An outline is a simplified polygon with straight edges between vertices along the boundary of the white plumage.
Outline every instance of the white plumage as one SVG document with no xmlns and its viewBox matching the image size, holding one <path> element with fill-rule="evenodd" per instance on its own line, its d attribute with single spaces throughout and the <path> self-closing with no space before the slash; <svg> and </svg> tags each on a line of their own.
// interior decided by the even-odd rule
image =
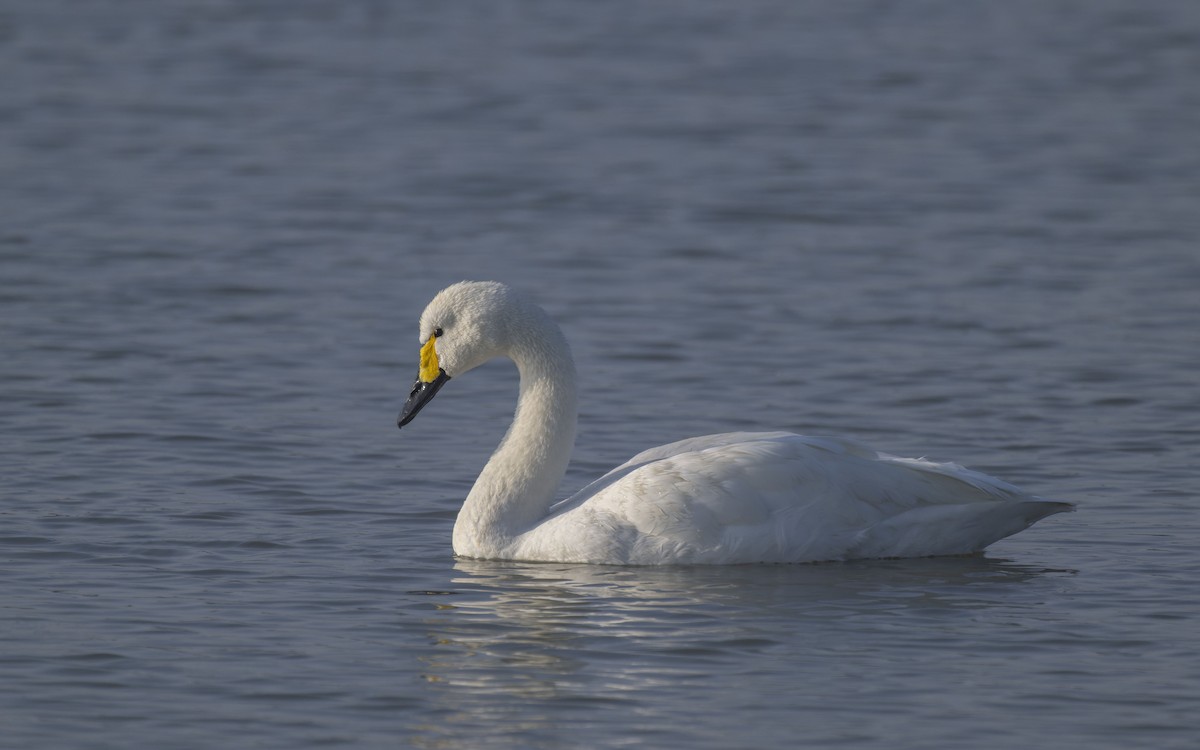
<svg viewBox="0 0 1200 750">
<path fill-rule="evenodd" d="M 459 556 L 488 559 L 641 565 L 794 562 L 974 553 L 1048 515 L 1072 509 L 1072 505 L 1035 498 L 1002 481 L 956 465 L 883 455 L 850 440 L 779 433 L 730 433 L 688 439 L 644 451 L 564 501 L 552 503 L 573 448 L 576 414 L 575 372 L 569 348 L 558 326 L 530 299 L 496 282 L 462 282 L 439 292 L 421 316 L 422 369 L 399 420 L 403 428 L 446 382 L 496 356 L 509 356 L 518 366 L 522 382 L 514 421 L 464 502 L 453 531 L 453 549 Z"/>
</svg>

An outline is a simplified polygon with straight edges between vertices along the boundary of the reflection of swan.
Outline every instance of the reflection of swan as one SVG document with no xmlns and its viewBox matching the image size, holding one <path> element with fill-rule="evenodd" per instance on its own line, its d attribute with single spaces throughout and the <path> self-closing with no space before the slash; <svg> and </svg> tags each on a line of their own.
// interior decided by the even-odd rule
<svg viewBox="0 0 1200 750">
<path fill-rule="evenodd" d="M 833 632 L 860 633 L 871 616 L 900 609 L 915 611 L 965 611 L 976 615 L 991 602 L 1007 602 L 1014 587 L 1047 575 L 1071 573 L 978 556 L 860 561 L 829 565 L 777 566 L 659 566 L 650 568 L 467 560 L 456 561 L 452 592 L 425 621 L 433 641 L 443 647 L 425 658 L 431 672 L 442 681 L 462 685 L 473 680 L 504 681 L 512 676 L 480 669 L 479 656 L 486 653 L 545 675 L 568 675 L 580 670 L 579 653 L 604 651 L 603 641 L 652 652 L 682 647 L 707 650 L 716 655 L 749 646 L 743 641 L 753 633 L 767 645 L 784 645 L 804 632 L 826 631 L 834 622 Z M 475 656 L 474 662 L 462 662 L 463 655 Z"/>
<path fill-rule="evenodd" d="M 694 609 L 719 619 L 734 608 L 751 621 L 767 610 L 788 610 L 787 621 L 792 623 L 819 606 L 844 606 L 849 614 L 874 609 L 872 602 L 881 598 L 902 600 L 913 606 L 935 606 L 976 610 L 981 604 L 976 592 L 1029 582 L 1041 576 L 1071 574 L 1076 571 L 1021 564 L 1010 560 L 978 556 L 854 561 L 844 563 L 794 566 L 665 566 L 634 568 L 577 564 L 531 563 L 461 559 L 455 562 L 454 595 L 444 606 L 520 622 L 532 629 L 553 625 L 556 613 L 566 616 L 560 626 L 570 629 L 569 622 L 578 622 L 580 613 L 617 615 L 625 622 L 635 613 L 642 617 L 669 618 Z"/>
<path fill-rule="evenodd" d="M 453 548 L 459 556 L 489 559 L 627 564 L 790 562 L 880 557 L 929 556 L 972 553 L 1071 505 L 1038 499 L 996 479 L 953 465 L 883 455 L 847 440 L 778 433 L 734 433 L 689 439 L 645 451 L 564 501 L 551 505 L 573 448 L 576 418 L 575 372 L 569 348 L 561 332 L 540 307 L 507 286 L 493 282 L 461 282 L 440 292 L 424 311 L 420 321 L 421 361 L 419 375 L 398 422 L 403 428 L 447 381 L 497 356 L 511 357 L 521 373 L 520 395 L 514 421 L 468 495 L 453 530 Z"/>
<path fill-rule="evenodd" d="M 640 738 L 653 747 L 742 747 L 749 726 L 759 746 L 795 746 L 796 723 L 776 719 L 826 710 L 831 701 L 847 701 L 832 720 L 841 727 L 847 711 L 913 715 L 899 710 L 913 659 L 932 652 L 968 653 L 950 671 L 967 683 L 981 660 L 1003 659 L 1004 641 L 995 653 L 979 650 L 980 623 L 989 623 L 1000 636 L 1015 613 L 1057 589 L 1066 573 L 984 556 L 860 561 L 817 565 L 623 567 L 591 565 L 460 560 L 421 616 L 428 646 L 418 657 L 428 687 L 422 694 L 421 723 L 410 743 L 419 748 L 498 746 L 510 747 L 609 746 L 618 743 L 578 734 L 582 726 L 620 727 L 620 739 Z M 729 725 L 730 710 L 737 710 L 739 727 Z M 1059 637 L 1051 621 L 1044 636 Z"/>
</svg>

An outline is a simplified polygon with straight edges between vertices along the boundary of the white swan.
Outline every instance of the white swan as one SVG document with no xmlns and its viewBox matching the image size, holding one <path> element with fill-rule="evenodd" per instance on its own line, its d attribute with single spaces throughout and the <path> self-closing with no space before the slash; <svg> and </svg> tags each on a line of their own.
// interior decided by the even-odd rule
<svg viewBox="0 0 1200 750">
<path fill-rule="evenodd" d="M 508 286 L 494 282 L 459 282 L 437 294 L 420 318 L 420 372 L 397 423 L 405 426 L 446 382 L 497 356 L 509 356 L 520 370 L 520 390 L 514 421 L 464 501 L 453 530 L 453 550 L 463 558 L 640 565 L 796 562 L 974 553 L 1048 515 L 1072 509 L 1070 504 L 1037 499 L 1000 480 L 955 465 L 883 455 L 848 440 L 781 433 L 732 433 L 693 438 L 646 450 L 556 505 L 553 497 L 571 456 L 576 428 L 576 377 L 569 347 L 560 329 L 538 305 Z"/>
</svg>

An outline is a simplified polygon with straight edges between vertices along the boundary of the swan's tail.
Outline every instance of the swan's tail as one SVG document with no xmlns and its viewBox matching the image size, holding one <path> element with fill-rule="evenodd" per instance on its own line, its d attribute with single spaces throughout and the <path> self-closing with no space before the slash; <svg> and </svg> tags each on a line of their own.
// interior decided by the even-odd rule
<svg viewBox="0 0 1200 750">
<path fill-rule="evenodd" d="M 1074 503 L 1038 497 L 1022 504 L 1028 508 L 1028 523 L 1031 525 L 1041 519 L 1054 514 L 1066 512 L 1073 512 L 1077 509 Z"/>
</svg>

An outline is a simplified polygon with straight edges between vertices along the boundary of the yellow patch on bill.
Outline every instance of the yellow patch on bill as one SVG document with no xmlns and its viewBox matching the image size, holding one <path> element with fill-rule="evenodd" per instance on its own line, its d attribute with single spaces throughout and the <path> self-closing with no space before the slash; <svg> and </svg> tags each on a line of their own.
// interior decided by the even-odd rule
<svg viewBox="0 0 1200 750">
<path fill-rule="evenodd" d="M 424 383 L 429 383 L 434 381 L 438 377 L 440 367 L 437 355 L 435 349 L 436 336 L 431 335 L 427 342 L 422 346 L 420 354 L 419 380 Z"/>
</svg>

